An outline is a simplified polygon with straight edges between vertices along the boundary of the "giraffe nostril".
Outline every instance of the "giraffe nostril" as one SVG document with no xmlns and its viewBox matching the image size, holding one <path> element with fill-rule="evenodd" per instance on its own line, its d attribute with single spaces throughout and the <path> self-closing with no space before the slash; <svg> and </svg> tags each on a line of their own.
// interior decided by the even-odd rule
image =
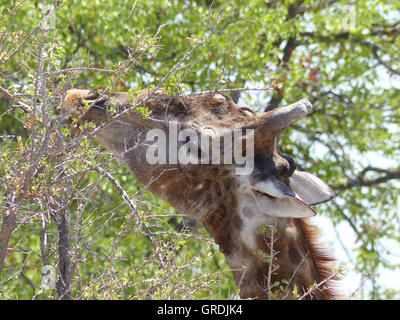
<svg viewBox="0 0 400 320">
<path fill-rule="evenodd" d="M 289 166 L 287 164 L 283 164 L 277 167 L 277 172 L 278 176 L 283 177 L 287 177 L 290 169 L 289 170 Z"/>
<path fill-rule="evenodd" d="M 284 173 L 286 173 L 285 175 L 289 177 L 292 176 L 297 167 L 297 164 L 295 160 L 291 157 L 287 155 L 282 154 L 282 157 L 288 162 L 289 166 L 287 167 L 286 168 L 287 171 Z"/>
</svg>

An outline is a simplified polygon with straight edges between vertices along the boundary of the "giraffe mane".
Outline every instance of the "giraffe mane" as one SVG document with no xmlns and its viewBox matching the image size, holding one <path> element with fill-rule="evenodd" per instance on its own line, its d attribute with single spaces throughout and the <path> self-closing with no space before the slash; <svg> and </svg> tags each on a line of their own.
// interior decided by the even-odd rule
<svg viewBox="0 0 400 320">
<path fill-rule="evenodd" d="M 320 283 L 323 282 L 323 298 L 329 300 L 334 300 L 343 298 L 343 294 L 338 286 L 338 282 L 341 278 L 335 270 L 334 265 L 336 258 L 331 254 L 330 250 L 321 243 L 320 238 L 320 233 L 312 223 L 309 218 L 301 218 L 297 220 L 298 224 L 301 229 L 310 251 L 311 256 L 319 275 L 319 279 Z"/>
</svg>

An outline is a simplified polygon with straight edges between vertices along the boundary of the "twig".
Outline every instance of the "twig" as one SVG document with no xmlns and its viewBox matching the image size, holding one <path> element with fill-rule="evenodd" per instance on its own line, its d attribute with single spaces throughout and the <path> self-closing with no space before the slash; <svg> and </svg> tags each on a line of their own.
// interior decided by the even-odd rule
<svg viewBox="0 0 400 320">
<path fill-rule="evenodd" d="M 49 13 L 49 14 L 44 17 L 43 18 L 32 30 L 28 35 L 20 44 L 9 56 L 6 60 L 4 60 L 0 61 L 0 65 L 5 65 L 11 60 L 12 60 L 17 53 L 22 50 L 22 49 L 33 35 L 35 34 L 38 29 L 42 27 L 47 20 L 54 15 L 54 13 L 64 4 L 60 1 L 59 6 L 54 6 L 54 7 Z M 3 57 L 0 59 L 3 59 L 4 55 Z"/>
<path fill-rule="evenodd" d="M 44 75 L 48 76 L 52 76 L 65 73 L 74 72 L 91 71 L 95 71 L 109 73 L 117 73 L 117 71 L 113 70 L 104 69 L 92 67 L 75 67 L 77 68 L 72 68 L 64 69 L 56 71 L 49 72 L 45 72 Z"/>
<path fill-rule="evenodd" d="M 264 236 L 264 239 L 268 247 L 269 251 L 268 262 L 267 283 L 267 289 L 266 287 L 268 299 L 271 300 L 271 294 L 272 286 L 271 288 L 272 275 L 278 268 L 279 270 L 279 265 L 275 266 L 274 265 L 274 261 L 275 257 L 278 253 L 278 252 L 274 250 L 274 246 L 275 242 L 279 239 L 276 239 L 274 237 L 277 225 L 278 224 L 273 224 L 275 225 L 268 225 L 266 226 L 270 232 L 269 237 L 269 242 Z"/>
<path fill-rule="evenodd" d="M 215 30 L 211 30 L 199 43 L 186 53 L 170 71 L 163 77 L 159 83 L 155 88 L 152 93 L 154 94 L 157 90 L 161 88 L 164 83 L 181 65 L 188 58 L 201 46 L 211 38 L 211 36 L 215 34 Z"/>
<path fill-rule="evenodd" d="M 41 120 L 37 119 L 33 112 L 28 109 L 27 108 L 24 103 L 20 101 L 12 94 L 6 89 L 0 86 L 0 93 L 9 100 L 24 111 L 26 113 L 30 115 L 39 123 L 44 126 L 44 125 Z"/>
<path fill-rule="evenodd" d="M 301 262 L 300 262 L 291 276 L 287 284 L 287 288 L 289 289 L 291 282 L 294 278 L 295 275 L 300 268 L 301 266 L 306 260 L 310 253 L 310 251 L 309 250 L 303 258 Z M 282 298 L 283 301 L 289 294 L 289 292 L 287 292 Z"/>
<path fill-rule="evenodd" d="M 276 87 L 276 85 L 271 85 L 273 86 L 258 88 L 247 87 L 237 88 L 220 89 L 216 90 L 209 90 L 191 93 L 188 93 L 181 96 L 191 96 L 208 95 L 206 94 L 217 92 L 215 91 L 222 92 L 228 92 L 226 93 L 232 92 L 251 91 L 267 91 L 274 90 Z"/>
<path fill-rule="evenodd" d="M 138 221 L 140 221 L 141 225 L 152 242 L 154 247 L 155 247 L 155 251 L 159 259 L 161 265 L 164 267 L 164 263 L 162 258 L 160 255 L 160 251 L 157 243 L 152 232 L 140 216 L 139 211 L 136 206 L 130 198 L 126 192 L 116 179 L 109 173 L 97 165 L 94 169 L 101 174 L 107 177 L 107 178 L 115 187 L 120 193 L 124 200 L 128 205 L 130 207 L 131 211 L 135 213 Z M 85 160 L 86 163 L 90 164 L 89 162 Z"/>
<path fill-rule="evenodd" d="M 7 256 L 8 250 L 8 244 L 15 227 L 16 223 L 16 217 L 18 210 L 18 204 L 15 195 L 13 195 L 10 200 L 7 204 L 8 209 L 3 212 L 3 216 L 2 227 L 0 233 L 0 278 L 1 280 L 1 275 L 4 265 L 5 260 Z"/>
<path fill-rule="evenodd" d="M 340 269 L 322 281 L 314 286 L 313 286 L 297 300 L 302 300 L 306 297 L 312 294 L 315 290 L 320 288 L 322 286 L 328 281 L 337 276 L 337 275 L 342 273 L 342 269 L 340 267 Z"/>
</svg>

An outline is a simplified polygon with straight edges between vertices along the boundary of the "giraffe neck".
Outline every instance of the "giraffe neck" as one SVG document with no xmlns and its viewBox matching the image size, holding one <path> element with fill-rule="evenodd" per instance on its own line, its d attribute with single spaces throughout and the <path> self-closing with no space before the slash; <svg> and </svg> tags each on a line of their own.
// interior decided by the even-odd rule
<svg viewBox="0 0 400 320">
<path fill-rule="evenodd" d="M 232 271 L 236 284 L 240 290 L 240 298 L 271 299 L 295 299 L 302 296 L 306 299 L 320 299 L 329 298 L 333 295 L 332 290 L 328 288 L 329 281 L 324 281 L 333 274 L 333 270 L 327 264 L 333 260 L 327 255 L 321 254 L 315 246 L 315 236 L 307 219 L 279 218 L 269 216 L 259 211 L 252 201 L 243 201 L 246 199 L 234 198 L 220 206 L 215 213 L 207 216 L 203 221 L 204 225 L 214 238 Z M 310 288 L 322 282 L 326 282 L 307 294 Z"/>
</svg>

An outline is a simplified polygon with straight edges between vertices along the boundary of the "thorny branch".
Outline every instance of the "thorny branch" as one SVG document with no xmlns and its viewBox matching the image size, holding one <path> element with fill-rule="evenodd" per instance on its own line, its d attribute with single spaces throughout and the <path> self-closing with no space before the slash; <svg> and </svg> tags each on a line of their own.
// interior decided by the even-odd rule
<svg viewBox="0 0 400 320">
<path fill-rule="evenodd" d="M 343 273 L 343 269 L 341 268 L 340 268 L 337 270 L 331 275 L 324 280 L 311 287 L 308 291 L 303 294 L 298 300 L 302 300 L 309 296 L 312 296 L 313 293 L 318 290 L 322 290 L 320 288 L 327 282 L 332 279 Z"/>
<path fill-rule="evenodd" d="M 159 258 L 159 261 L 162 266 L 164 266 L 164 260 L 159 253 L 161 252 L 153 233 L 149 228 L 144 220 L 141 218 L 140 213 L 132 200 L 125 191 L 120 184 L 111 174 L 98 166 L 97 166 L 93 168 L 101 174 L 105 176 L 115 187 L 120 193 L 125 202 L 127 203 L 131 210 L 131 213 L 134 213 L 136 217 L 136 220 L 140 222 L 140 228 L 143 228 L 148 236 L 152 242 L 156 253 Z M 132 221 L 131 217 L 128 221 Z"/>
</svg>

